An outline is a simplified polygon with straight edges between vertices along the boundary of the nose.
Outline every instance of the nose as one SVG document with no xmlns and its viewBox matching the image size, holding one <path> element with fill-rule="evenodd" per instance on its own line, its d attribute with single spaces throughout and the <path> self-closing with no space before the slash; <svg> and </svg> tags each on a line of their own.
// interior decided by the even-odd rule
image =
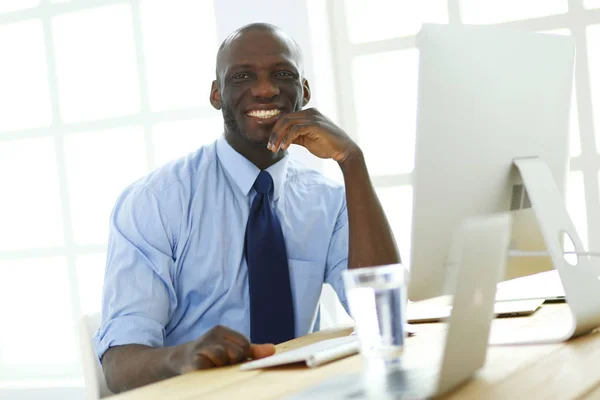
<svg viewBox="0 0 600 400">
<path fill-rule="evenodd" d="M 279 86 L 268 77 L 261 77 L 255 81 L 251 89 L 251 92 L 254 97 L 258 97 L 262 98 L 271 99 L 279 95 L 280 91 Z"/>
</svg>

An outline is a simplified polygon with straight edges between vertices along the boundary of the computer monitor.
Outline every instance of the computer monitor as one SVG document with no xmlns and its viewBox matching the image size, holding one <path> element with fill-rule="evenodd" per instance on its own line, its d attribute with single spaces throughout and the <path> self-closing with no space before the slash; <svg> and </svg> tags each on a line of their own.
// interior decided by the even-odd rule
<svg viewBox="0 0 600 400">
<path fill-rule="evenodd" d="M 414 178 L 411 260 L 410 300 L 419 300 L 450 293 L 452 271 L 457 259 L 451 242 L 456 229 L 466 217 L 513 210 L 513 226 L 511 249 L 527 251 L 544 251 L 546 247 L 519 174 L 513 164 L 514 158 L 537 156 L 547 163 L 564 199 L 568 163 L 568 138 L 570 106 L 573 79 L 574 45 L 570 37 L 554 35 L 514 31 L 503 27 L 425 24 L 417 37 L 417 46 L 420 53 L 419 72 L 418 113 Z M 505 279 L 553 269 L 550 257 L 510 257 Z"/>
</svg>

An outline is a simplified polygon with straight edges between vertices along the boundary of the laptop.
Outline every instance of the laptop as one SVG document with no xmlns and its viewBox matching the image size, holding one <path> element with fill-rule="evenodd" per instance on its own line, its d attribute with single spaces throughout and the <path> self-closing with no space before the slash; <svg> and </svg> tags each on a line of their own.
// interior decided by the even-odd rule
<svg viewBox="0 0 600 400">
<path fill-rule="evenodd" d="M 510 214 L 498 214 L 484 218 L 470 219 L 464 222 L 462 262 L 457 272 L 458 278 L 446 335 L 442 352 L 441 362 L 435 362 L 426 367 L 393 369 L 387 372 L 374 373 L 367 367 L 364 373 L 348 374 L 334 377 L 312 388 L 291 396 L 288 400 L 308 400 L 327 399 L 336 400 L 426 398 L 444 394 L 467 381 L 485 364 L 491 323 L 494 316 L 494 303 L 497 283 L 504 274 L 512 221 Z M 479 268 L 484 264 L 489 268 Z"/>
</svg>

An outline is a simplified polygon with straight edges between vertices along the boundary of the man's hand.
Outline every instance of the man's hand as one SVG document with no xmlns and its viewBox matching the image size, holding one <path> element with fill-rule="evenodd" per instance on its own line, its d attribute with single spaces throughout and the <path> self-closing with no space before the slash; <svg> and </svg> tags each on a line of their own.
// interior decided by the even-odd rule
<svg viewBox="0 0 600 400">
<path fill-rule="evenodd" d="M 271 344 L 251 344 L 249 340 L 243 335 L 224 326 L 216 326 L 198 339 L 182 345 L 177 351 L 181 351 L 178 358 L 181 362 L 179 370 L 180 373 L 186 373 L 192 371 L 235 364 L 250 359 L 259 359 L 275 354 L 275 347 Z"/>
<path fill-rule="evenodd" d="M 291 144 L 297 144 L 306 148 L 314 155 L 321 158 L 331 158 L 339 163 L 343 163 L 352 153 L 358 150 L 358 147 L 347 134 L 330 120 L 313 107 L 302 111 L 286 114 L 280 117 L 275 124 L 272 131 L 267 148 L 274 152 L 281 150 L 287 150 Z"/>
<path fill-rule="evenodd" d="M 251 344 L 247 338 L 241 334 L 223 326 L 216 326 L 198 339 L 194 341 L 172 347 L 153 348 L 143 345 L 133 344 L 110 347 L 103 357 L 102 364 L 108 387 L 113 393 L 117 393 L 145 385 L 185 373 L 197 370 L 233 364 L 250 358 L 257 359 L 266 357 L 275 353 L 275 347 L 271 344 L 257 345 Z"/>
<path fill-rule="evenodd" d="M 371 183 L 363 153 L 358 146 L 344 131 L 314 108 L 282 115 L 274 125 L 267 148 L 273 152 L 287 149 L 292 144 L 297 144 L 305 147 L 314 155 L 321 158 L 331 158 L 338 162 L 344 177 L 349 231 L 348 267 L 353 268 L 400 263 L 400 257 L 387 219 Z"/>
</svg>

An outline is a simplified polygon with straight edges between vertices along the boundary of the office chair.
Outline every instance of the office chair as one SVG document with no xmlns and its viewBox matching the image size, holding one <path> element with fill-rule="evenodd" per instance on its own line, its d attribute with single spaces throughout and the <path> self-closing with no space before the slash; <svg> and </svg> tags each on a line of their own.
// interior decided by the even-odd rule
<svg viewBox="0 0 600 400">
<path fill-rule="evenodd" d="M 107 386 L 102 367 L 97 357 L 92 344 L 92 337 L 101 324 L 101 317 L 100 312 L 83 316 L 79 322 L 79 337 L 84 379 L 86 390 L 86 399 L 91 400 L 101 399 L 113 395 Z"/>
</svg>

